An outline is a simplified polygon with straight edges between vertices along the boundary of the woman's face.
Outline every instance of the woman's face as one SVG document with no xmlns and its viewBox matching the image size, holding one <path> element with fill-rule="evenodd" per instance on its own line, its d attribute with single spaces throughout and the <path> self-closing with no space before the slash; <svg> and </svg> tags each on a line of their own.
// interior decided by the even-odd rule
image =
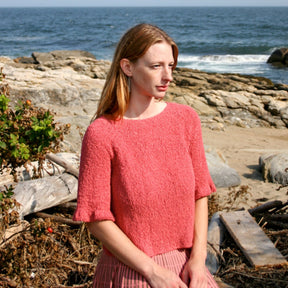
<svg viewBox="0 0 288 288">
<path fill-rule="evenodd" d="M 153 45 L 149 48 L 145 54 L 134 63 L 130 64 L 131 66 L 131 75 L 127 75 L 131 77 L 131 97 L 154 97 L 158 99 L 162 99 L 164 97 L 167 90 L 172 79 L 172 73 L 174 62 L 173 53 L 171 45 L 166 42 L 161 42 Z"/>
</svg>

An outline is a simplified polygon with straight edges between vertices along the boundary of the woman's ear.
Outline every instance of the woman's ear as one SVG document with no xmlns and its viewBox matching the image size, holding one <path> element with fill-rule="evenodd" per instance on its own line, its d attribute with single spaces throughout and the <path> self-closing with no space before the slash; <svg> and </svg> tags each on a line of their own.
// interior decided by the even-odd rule
<svg viewBox="0 0 288 288">
<path fill-rule="evenodd" d="M 128 59 L 124 58 L 120 60 L 120 66 L 122 70 L 126 76 L 131 77 L 132 75 L 132 65 L 133 65 Z"/>
</svg>

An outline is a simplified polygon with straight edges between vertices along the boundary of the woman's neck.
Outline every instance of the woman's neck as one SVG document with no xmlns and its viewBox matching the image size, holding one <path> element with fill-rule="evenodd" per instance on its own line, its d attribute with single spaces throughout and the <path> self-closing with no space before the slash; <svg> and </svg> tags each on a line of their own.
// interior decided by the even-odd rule
<svg viewBox="0 0 288 288">
<path fill-rule="evenodd" d="M 162 112 L 165 108 L 167 104 L 163 101 L 158 100 L 153 97 L 152 97 L 146 101 L 142 101 L 140 102 L 138 98 L 137 101 L 133 101 L 133 99 L 132 98 L 130 102 L 127 110 L 124 116 L 124 119 L 144 119 L 152 117 Z"/>
</svg>

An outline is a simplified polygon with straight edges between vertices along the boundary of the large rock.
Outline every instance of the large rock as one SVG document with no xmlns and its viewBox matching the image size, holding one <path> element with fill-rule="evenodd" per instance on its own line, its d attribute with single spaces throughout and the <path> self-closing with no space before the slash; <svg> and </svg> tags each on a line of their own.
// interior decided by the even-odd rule
<svg viewBox="0 0 288 288">
<path fill-rule="evenodd" d="M 220 218 L 221 213 L 220 212 L 216 212 L 212 217 L 209 222 L 207 238 L 207 254 L 206 263 L 205 263 L 209 271 L 212 275 L 216 273 L 218 271 L 220 264 L 220 259 L 219 255 L 221 254 L 221 247 L 225 238 L 224 236 L 225 236 L 226 229 Z"/>
<path fill-rule="evenodd" d="M 269 63 L 275 66 L 282 67 L 288 67 L 288 48 L 281 48 L 273 51 L 270 57 L 268 58 L 267 63 Z"/>
<path fill-rule="evenodd" d="M 50 52 L 45 53 L 39 52 L 33 52 L 31 57 L 21 57 L 14 59 L 14 67 L 23 68 L 27 68 L 34 69 L 42 71 L 47 71 L 50 69 L 54 70 L 68 67 L 72 68 L 75 72 L 94 78 L 105 79 L 107 74 L 110 67 L 110 62 L 102 60 L 101 61 L 97 61 L 94 55 L 86 51 L 76 50 L 57 50 Z"/>
<path fill-rule="evenodd" d="M 262 155 L 259 159 L 259 164 L 261 168 L 263 177 L 265 181 L 271 182 L 274 183 L 278 183 L 282 185 L 288 185 L 288 151 L 287 153 L 269 154 Z"/>
<path fill-rule="evenodd" d="M 237 186 L 241 184 L 241 180 L 239 175 L 236 170 L 228 166 L 227 162 L 224 156 L 222 153 L 210 147 L 205 147 L 205 152 L 208 166 L 211 177 L 214 183 L 217 188 L 224 187 L 232 187 Z"/>
<path fill-rule="evenodd" d="M 81 58 L 83 57 L 95 59 L 97 58 L 91 53 L 86 51 L 76 50 L 56 50 L 46 53 L 38 52 L 34 52 L 33 51 L 32 56 L 37 64 L 41 64 L 45 65 L 46 62 L 64 60 L 70 59 L 71 57 L 76 58 Z"/>
<path fill-rule="evenodd" d="M 5 64 L 3 71 L 10 88 L 10 99 L 16 103 L 18 99 L 30 99 L 32 103 L 38 106 L 43 106 L 51 108 L 60 114 L 63 115 L 76 113 L 81 115 L 85 114 L 85 110 L 91 108 L 91 106 L 96 107 L 103 87 L 104 80 L 92 78 L 78 73 L 69 67 L 65 67 L 61 69 L 42 71 L 31 69 L 19 68 L 15 69 L 14 67 Z"/>
</svg>

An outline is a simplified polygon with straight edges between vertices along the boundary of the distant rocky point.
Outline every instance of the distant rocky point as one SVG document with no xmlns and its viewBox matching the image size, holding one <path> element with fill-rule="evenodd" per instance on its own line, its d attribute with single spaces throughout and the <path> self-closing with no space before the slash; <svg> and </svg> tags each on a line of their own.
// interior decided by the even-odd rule
<svg viewBox="0 0 288 288">
<path fill-rule="evenodd" d="M 267 63 L 269 63 L 273 65 L 273 66 L 280 67 L 288 67 L 288 48 L 281 48 L 273 51 L 270 57 L 268 58 Z"/>
</svg>

